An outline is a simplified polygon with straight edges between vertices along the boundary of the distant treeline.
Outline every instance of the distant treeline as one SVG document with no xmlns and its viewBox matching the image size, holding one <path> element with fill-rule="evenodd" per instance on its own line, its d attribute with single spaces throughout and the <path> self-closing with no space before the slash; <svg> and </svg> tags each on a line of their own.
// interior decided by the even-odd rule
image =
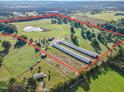
<svg viewBox="0 0 124 93">
<path fill-rule="evenodd" d="M 34 1 L 30 2 L 26 1 L 20 2 L 19 3 L 15 1 L 16 2 L 11 2 L 7 1 L 9 2 L 0 2 L 0 14 L 3 14 L 1 15 L 5 14 L 6 17 L 6 13 L 20 12 L 24 13 L 25 12 L 30 12 L 35 11 L 39 13 L 44 13 L 46 11 L 58 11 L 66 14 L 78 11 L 82 11 L 80 12 L 85 11 L 83 12 L 90 11 L 95 11 L 96 9 L 99 10 L 105 10 L 103 9 L 107 10 L 120 11 L 124 11 L 124 2 L 68 2 L 70 1 L 66 2 L 57 2 L 53 1 L 55 2 L 42 1 L 38 1 L 32 2 Z"/>
<path fill-rule="evenodd" d="M 124 16 L 124 13 L 116 13 L 115 16 Z"/>
</svg>

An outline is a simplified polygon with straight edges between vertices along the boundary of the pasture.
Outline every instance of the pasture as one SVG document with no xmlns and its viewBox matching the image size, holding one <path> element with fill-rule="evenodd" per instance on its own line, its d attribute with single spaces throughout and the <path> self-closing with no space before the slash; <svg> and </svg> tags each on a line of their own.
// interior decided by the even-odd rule
<svg viewBox="0 0 124 93">
<path fill-rule="evenodd" d="M 124 14 L 124 12 L 120 12 L 110 11 L 102 11 L 102 12 L 94 14 L 89 13 L 91 12 L 87 12 L 79 13 L 81 12 L 74 14 L 72 14 L 70 15 L 80 20 L 85 21 L 89 21 L 91 23 L 96 23 L 94 24 L 100 23 L 98 24 L 103 24 L 107 22 L 114 21 L 118 21 L 118 19 L 124 18 L 124 15 L 118 15 L 120 14 Z"/>
<path fill-rule="evenodd" d="M 124 80 L 123 76 L 119 75 L 117 72 L 110 70 L 106 72 L 105 72 L 98 76 L 99 77 L 95 79 L 91 78 L 91 83 L 89 84 L 89 88 L 90 87 L 88 91 L 91 92 L 104 92 L 102 91 L 107 92 L 123 92 L 124 90 L 123 85 L 124 87 Z M 77 88 L 76 86 L 76 91 L 79 92 L 81 92 L 85 90 L 82 88 L 82 84 L 80 84 L 80 86 L 79 84 Z"/>
</svg>

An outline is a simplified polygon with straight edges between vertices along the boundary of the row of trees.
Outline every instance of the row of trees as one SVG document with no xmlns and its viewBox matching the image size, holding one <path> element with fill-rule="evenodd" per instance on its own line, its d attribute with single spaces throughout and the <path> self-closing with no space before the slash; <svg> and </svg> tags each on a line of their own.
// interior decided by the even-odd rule
<svg viewBox="0 0 124 93">
<path fill-rule="evenodd" d="M 14 48 L 19 48 L 23 47 L 26 43 L 26 42 L 20 39 L 17 39 L 16 44 L 15 43 Z M 21 39 L 27 40 L 29 38 L 27 36 L 23 35 L 19 37 L 23 38 Z"/>
<path fill-rule="evenodd" d="M 111 21 L 113 22 L 109 22 L 101 26 L 107 29 L 111 30 L 115 32 L 117 31 L 122 34 L 124 34 L 124 19 L 120 19 L 120 20 L 117 21 L 119 22 Z"/>
<path fill-rule="evenodd" d="M 12 92 L 24 92 L 33 91 L 31 92 L 35 91 L 36 87 L 36 80 L 32 78 L 29 78 L 27 81 L 25 78 L 21 81 L 17 81 L 15 78 L 10 78 L 8 83 L 5 85 L 3 85 L 7 88 L 5 89 L 1 89 L 5 92 L 9 92 L 7 91 Z"/>
<path fill-rule="evenodd" d="M 119 51 L 115 57 L 111 57 L 110 64 L 112 67 L 113 68 L 117 71 L 122 72 L 120 73 L 124 75 L 124 48 L 120 46 L 120 47 Z"/>
</svg>

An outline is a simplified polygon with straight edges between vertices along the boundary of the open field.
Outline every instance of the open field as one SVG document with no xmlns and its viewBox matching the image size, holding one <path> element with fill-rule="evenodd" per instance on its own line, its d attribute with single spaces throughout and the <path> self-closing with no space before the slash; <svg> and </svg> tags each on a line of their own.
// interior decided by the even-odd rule
<svg viewBox="0 0 124 93">
<path fill-rule="evenodd" d="M 122 15 L 116 15 L 114 14 L 120 13 L 124 13 L 124 12 L 120 12 L 110 11 L 103 11 L 103 12 L 95 14 L 90 14 L 90 12 L 82 13 L 73 14 L 73 16 L 83 21 L 88 21 L 92 23 L 101 23 L 102 24 L 106 22 L 114 20 L 115 21 L 117 21 L 119 19 L 124 18 L 124 16 Z"/>
<path fill-rule="evenodd" d="M 124 80 L 123 76 L 119 75 L 117 72 L 110 70 L 106 72 L 101 74 L 102 75 L 97 76 L 99 77 L 95 79 L 92 78 L 91 81 L 90 85 L 89 83 L 90 89 L 87 91 L 92 92 L 104 92 L 102 91 L 107 92 L 123 92 L 124 90 L 123 85 L 124 87 Z M 75 88 L 75 91 L 81 92 L 85 90 L 82 88 L 82 84 L 81 84 L 79 85 Z"/>
<path fill-rule="evenodd" d="M 120 13 L 124 13 L 124 12 L 120 12 L 108 11 L 106 12 L 102 11 L 104 12 L 92 15 L 89 13 L 86 14 L 88 17 L 102 19 L 108 21 L 113 21 L 111 20 L 117 21 L 119 19 L 124 18 L 124 16 L 119 15 L 115 15 L 115 14 Z"/>
<path fill-rule="evenodd" d="M 9 72 L 13 74 L 13 77 L 18 77 L 16 76 L 21 75 L 19 74 L 24 72 L 22 71 L 24 71 L 32 65 L 34 64 L 34 61 L 31 61 L 31 59 L 35 53 L 33 49 L 34 48 L 29 47 L 31 46 L 26 46 L 19 49 L 14 49 L 14 44 L 16 40 L 15 40 L 11 37 L 3 37 L 2 40 L 9 40 L 10 41 L 12 45 L 10 49 L 8 54 L 4 57 L 4 65 L 9 71 Z M 28 55 L 29 54 L 31 55 Z"/>
</svg>

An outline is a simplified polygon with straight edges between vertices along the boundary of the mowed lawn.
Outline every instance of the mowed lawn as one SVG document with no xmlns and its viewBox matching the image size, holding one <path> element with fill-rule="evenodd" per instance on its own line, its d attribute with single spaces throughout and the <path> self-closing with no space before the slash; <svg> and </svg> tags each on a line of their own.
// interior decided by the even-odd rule
<svg viewBox="0 0 124 93">
<path fill-rule="evenodd" d="M 120 75 L 114 71 L 111 70 L 109 71 L 105 74 L 102 74 L 98 76 L 98 79 L 91 79 L 90 87 L 89 91 L 92 92 L 123 92 L 124 90 L 124 77 Z M 83 89 L 81 84 L 77 87 L 76 91 L 80 92 L 85 90 Z"/>
</svg>

